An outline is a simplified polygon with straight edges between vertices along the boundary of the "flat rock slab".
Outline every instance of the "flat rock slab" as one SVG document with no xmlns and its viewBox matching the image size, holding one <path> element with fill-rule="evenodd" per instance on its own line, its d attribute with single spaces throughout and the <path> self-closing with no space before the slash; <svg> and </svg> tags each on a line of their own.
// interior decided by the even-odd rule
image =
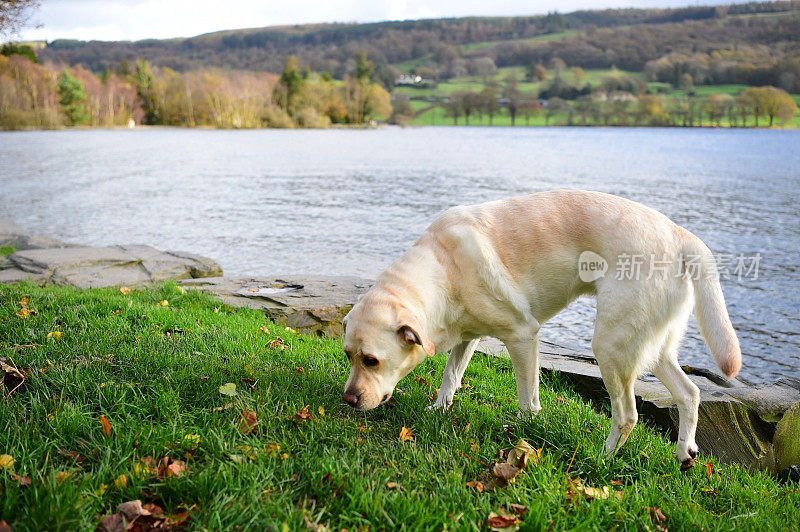
<svg viewBox="0 0 800 532">
<path fill-rule="evenodd" d="M 243 307 L 263 310 L 270 319 L 305 333 L 336 338 L 342 335 L 342 320 L 362 294 L 372 286 L 372 281 L 350 277 L 296 276 L 289 275 L 278 277 L 238 278 L 220 277 L 184 280 L 178 283 L 186 289 L 199 289 L 219 297 L 224 303 L 233 307 Z"/>
<path fill-rule="evenodd" d="M 26 280 L 85 288 L 126 285 L 133 286 L 179 279 L 218 276 L 222 274 L 221 266 L 213 260 L 194 254 L 175 251 L 161 251 L 147 245 L 120 245 L 105 247 L 93 247 L 79 246 L 43 249 L 30 249 L 16 252 L 3 258 L 0 262 L 0 282 L 6 283 Z"/>
<path fill-rule="evenodd" d="M 56 239 L 44 236 L 32 235 L 26 233 L 16 224 L 10 221 L 0 220 L 0 246 L 11 246 L 17 250 L 40 249 L 68 247 L 73 245 Z"/>
</svg>

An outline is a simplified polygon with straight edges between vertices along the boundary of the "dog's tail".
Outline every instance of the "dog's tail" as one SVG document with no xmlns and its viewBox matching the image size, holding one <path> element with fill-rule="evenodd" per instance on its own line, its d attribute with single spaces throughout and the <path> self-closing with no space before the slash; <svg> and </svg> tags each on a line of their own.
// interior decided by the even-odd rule
<svg viewBox="0 0 800 532">
<path fill-rule="evenodd" d="M 741 367 L 741 354 L 739 342 L 730 320 L 726 307 L 715 259 L 708 247 L 698 238 L 687 231 L 683 249 L 684 270 L 692 281 L 695 293 L 695 313 L 702 334 L 718 367 L 730 379 L 737 375 Z"/>
</svg>

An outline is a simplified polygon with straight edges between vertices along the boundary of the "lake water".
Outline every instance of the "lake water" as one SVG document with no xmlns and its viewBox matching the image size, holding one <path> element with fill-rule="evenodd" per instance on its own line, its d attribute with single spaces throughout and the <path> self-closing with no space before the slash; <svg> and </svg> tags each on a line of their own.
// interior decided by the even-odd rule
<svg viewBox="0 0 800 532">
<path fill-rule="evenodd" d="M 761 254 L 757 276 L 722 281 L 730 313 L 741 340 L 744 356 L 743 377 L 754 382 L 768 382 L 788 374 L 800 378 L 800 214 L 800 131 L 684 129 L 520 128 L 427 128 L 418 129 L 225 131 L 166 129 L 0 133 L 0 218 L 11 219 L 32 232 L 86 244 L 147 243 L 161 248 L 193 251 L 220 260 L 227 274 L 271 275 L 293 273 L 374 277 L 411 244 L 439 212 L 452 205 L 473 203 L 555 188 L 585 188 L 617 194 L 656 208 L 702 238 L 715 253 L 731 256 Z M 543 338 L 589 350 L 594 309 L 592 300 L 581 299 L 543 328 Z M 714 367 L 693 320 L 681 353 L 681 361 L 704 367 Z"/>
</svg>

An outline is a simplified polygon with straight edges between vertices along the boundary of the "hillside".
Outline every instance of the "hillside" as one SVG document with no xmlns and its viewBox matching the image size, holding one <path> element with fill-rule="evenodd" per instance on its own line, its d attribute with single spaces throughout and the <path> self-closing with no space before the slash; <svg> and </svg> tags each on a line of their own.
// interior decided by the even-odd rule
<svg viewBox="0 0 800 532">
<path fill-rule="evenodd" d="M 368 24 L 327 24 L 272 27 L 218 32 L 185 39 L 115 42 L 55 40 L 40 51 L 41 59 L 67 65 L 80 64 L 95 72 L 116 68 L 122 60 L 132 62 L 141 56 L 156 65 L 181 72 L 209 67 L 280 72 L 288 55 L 296 55 L 301 65 L 318 72 L 327 72 L 339 80 L 353 68 L 353 59 L 362 49 L 376 65 L 376 75 L 388 88 L 399 72 L 426 66 L 438 81 L 474 72 L 481 57 L 491 59 L 498 67 L 527 66 L 560 57 L 570 66 L 643 71 L 647 63 L 673 54 L 722 54 L 726 62 L 745 63 L 752 80 L 738 79 L 739 83 L 779 85 L 774 66 L 800 58 L 800 0 L 785 2 L 754 3 L 677 9 L 621 9 L 523 17 L 459 18 L 385 22 Z M 791 81 L 800 85 L 800 68 Z"/>
</svg>

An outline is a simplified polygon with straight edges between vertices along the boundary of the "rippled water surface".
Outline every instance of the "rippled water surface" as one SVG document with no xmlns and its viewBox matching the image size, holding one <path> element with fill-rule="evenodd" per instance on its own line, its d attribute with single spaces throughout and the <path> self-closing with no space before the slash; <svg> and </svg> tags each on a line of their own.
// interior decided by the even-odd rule
<svg viewBox="0 0 800 532">
<path fill-rule="evenodd" d="M 448 207 L 554 188 L 587 188 L 621 195 L 658 209 L 705 240 L 715 253 L 732 255 L 761 253 L 758 278 L 724 280 L 723 288 L 745 355 L 743 377 L 761 383 L 789 374 L 800 378 L 800 215 L 800 131 L 560 128 L 431 128 L 408 129 L 295 131 L 288 130 L 224 131 L 161 129 L 126 131 L 76 131 L 0 133 L 0 218 L 9 219 L 34 232 L 84 244 L 147 243 L 162 248 L 188 250 L 219 259 L 228 275 L 302 273 L 374 277 L 415 240 L 437 213 Z M 594 312 L 592 300 L 581 300 L 544 327 L 542 337 L 588 349 Z M 713 364 L 693 321 L 681 353 L 682 361 L 712 368 Z"/>
</svg>

